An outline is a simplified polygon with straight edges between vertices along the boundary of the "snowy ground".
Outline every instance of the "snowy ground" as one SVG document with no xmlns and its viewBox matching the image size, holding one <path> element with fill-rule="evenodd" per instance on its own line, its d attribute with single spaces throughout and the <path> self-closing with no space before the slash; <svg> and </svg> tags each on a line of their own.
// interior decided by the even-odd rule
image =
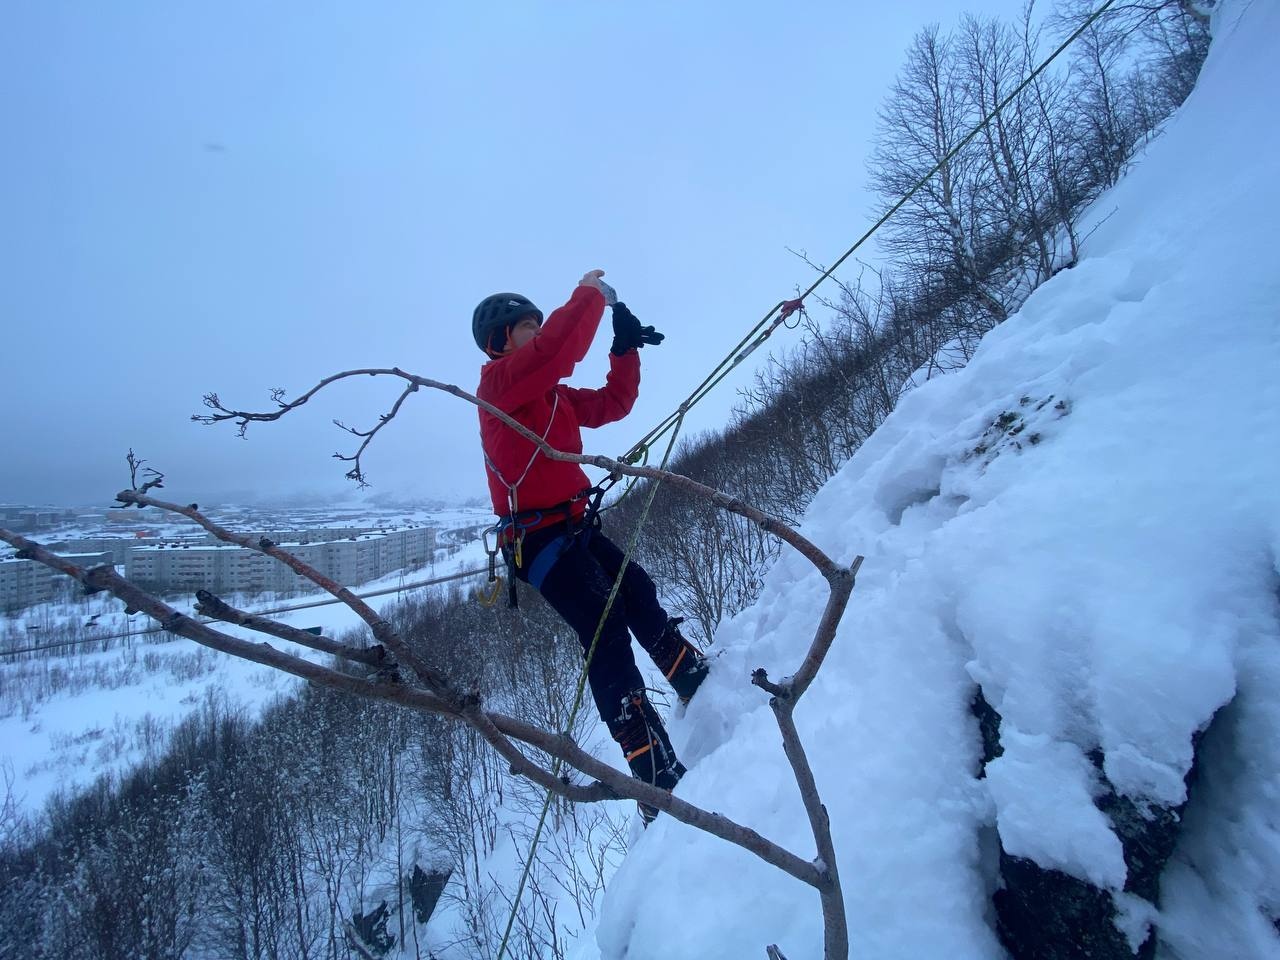
<svg viewBox="0 0 1280 960">
<path fill-rule="evenodd" d="M 988 912 L 993 871 L 978 842 L 983 829 L 997 823 L 1007 850 L 1115 890 L 1125 881 L 1119 841 L 1091 800 L 1099 785 L 1086 753 L 1101 747 L 1109 781 L 1132 797 L 1173 805 L 1182 799 L 1193 734 L 1234 696 L 1226 721 L 1205 744 L 1203 777 L 1163 891 L 1164 958 L 1280 957 L 1280 939 L 1263 913 L 1280 905 L 1280 620 L 1277 609 L 1280 503 L 1280 277 L 1275 267 L 1274 224 L 1280 217 L 1274 90 L 1280 87 L 1280 5 L 1229 1 L 1218 9 L 1213 50 L 1196 91 L 1124 182 L 1095 205 L 1081 262 L 1038 289 L 1019 314 L 989 335 L 968 368 L 915 390 L 812 504 L 804 532 L 839 559 L 867 558 L 831 658 L 797 716 L 833 821 L 856 958 L 1001 957 Z M 794 958 L 821 955 L 821 920 L 815 892 L 731 846 L 663 817 L 638 839 L 606 892 L 595 941 L 580 943 L 578 957 L 760 957 L 770 942 Z M 826 594 L 820 577 L 794 554 L 779 561 L 759 602 L 719 631 L 717 669 L 672 733 L 690 772 L 678 792 L 808 856 L 813 844 L 765 697 L 747 683 L 755 666 L 783 676 L 798 667 Z M 968 708 L 977 680 L 1003 718 L 1004 755 L 977 781 L 980 742 Z M 1130 913 L 1140 933 L 1148 908 L 1137 902 Z"/>
<path fill-rule="evenodd" d="M 53 792 L 85 786 L 101 774 L 121 771 L 164 752 L 171 728 L 210 698 L 255 714 L 277 697 L 291 693 L 298 681 L 273 669 L 212 651 L 183 638 L 160 642 L 153 636 L 117 642 L 109 651 L 22 661 L 0 660 L 0 787 L 10 778 L 19 808 L 34 815 Z M 479 540 L 459 545 L 454 553 L 442 548 L 434 564 L 360 585 L 358 593 L 389 589 L 484 566 L 486 560 Z M 280 615 L 274 619 L 302 628 L 320 626 L 330 638 L 361 625 L 353 612 L 339 603 Z M 127 620 L 118 601 L 96 596 L 73 612 L 78 619 L 100 612 L 98 623 L 103 633 L 150 627 L 141 614 Z M 460 509 L 439 513 L 443 542 L 451 529 L 487 523 L 492 515 L 485 509 Z M 326 598 L 319 594 L 254 605 L 248 609 L 272 609 Z M 324 655 L 272 639 L 271 643 L 288 652 L 320 661 Z M 393 592 L 371 601 L 376 609 L 391 605 L 414 591 Z M 45 612 L 36 607 L 10 624 L 48 621 Z M 262 636 L 223 625 L 227 632 L 260 640 Z"/>
</svg>

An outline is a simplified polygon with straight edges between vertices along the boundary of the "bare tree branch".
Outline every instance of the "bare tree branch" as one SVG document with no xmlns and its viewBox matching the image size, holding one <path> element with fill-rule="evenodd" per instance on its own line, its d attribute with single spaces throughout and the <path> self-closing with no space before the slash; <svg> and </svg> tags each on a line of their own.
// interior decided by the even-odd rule
<svg viewBox="0 0 1280 960">
<path fill-rule="evenodd" d="M 819 869 L 824 881 L 819 887 L 824 921 L 824 953 L 827 958 L 846 957 L 848 952 L 848 931 L 842 891 L 828 813 L 821 801 L 817 785 L 794 720 L 795 701 L 771 697 L 770 703 L 781 732 L 784 750 L 795 776 L 817 848 Z"/>
<path fill-rule="evenodd" d="M 831 579 L 831 591 L 815 634 L 815 638 L 800 668 L 791 680 L 789 697 L 794 702 L 798 701 L 813 681 L 834 641 L 837 628 L 845 610 L 856 581 L 856 575 L 865 558 L 858 555 L 850 567 Z"/>
<path fill-rule="evenodd" d="M 145 494 L 150 489 L 163 487 L 163 474 L 152 468 L 143 466 L 147 461 L 136 457 L 131 448 L 127 456 L 127 460 L 130 470 L 131 489 L 137 492 Z M 140 472 L 151 477 L 139 487 L 138 482 L 138 476 Z"/>
<path fill-rule="evenodd" d="M 395 662 L 387 656 L 386 648 L 379 645 L 361 648 L 344 645 L 295 627 L 236 609 L 209 591 L 199 590 L 196 595 L 197 599 L 196 611 L 209 619 L 228 623 L 272 636 L 347 660 L 364 664 L 373 668 L 393 671 L 397 669 Z"/>
<path fill-rule="evenodd" d="M 830 594 L 813 640 L 798 672 L 782 684 L 770 683 L 764 670 L 757 670 L 751 681 L 773 693 L 771 704 L 780 727 L 785 752 L 792 767 L 814 836 L 820 864 L 804 861 L 745 828 L 690 805 L 667 792 L 654 790 L 656 796 L 645 801 L 679 820 L 744 847 L 819 890 L 824 920 L 824 954 L 827 960 L 840 960 L 848 955 L 847 921 L 828 817 L 792 717 L 797 702 L 812 683 L 828 654 L 863 560 L 859 555 L 850 568 L 842 567 L 790 525 L 755 508 L 740 499 L 683 475 L 651 467 L 635 466 L 614 458 L 561 452 L 499 408 L 457 387 L 412 374 L 397 368 L 363 368 L 327 377 L 292 403 L 276 397 L 281 409 L 268 413 L 231 410 L 206 397 L 206 403 L 217 412 L 199 419 L 208 424 L 233 419 L 243 428 L 250 422 L 275 420 L 306 402 L 325 386 L 352 376 L 388 376 L 404 379 L 410 384 L 378 426 L 365 437 L 354 458 L 357 465 L 348 476 L 362 481 L 358 460 L 375 433 L 395 416 L 407 395 L 420 385 L 449 393 L 486 411 L 531 443 L 547 458 L 599 467 L 613 474 L 636 477 L 669 484 L 746 519 L 796 549 L 820 571 L 829 584 Z M 481 710 L 477 702 L 462 714 L 517 769 L 523 757 L 515 746 L 500 733 L 536 746 L 611 787 L 621 775 L 579 748 L 569 737 L 549 739 L 544 730 L 504 727 Z"/>
<path fill-rule="evenodd" d="M 334 420 L 334 424 L 354 435 L 365 438 L 354 455 L 333 454 L 334 458 L 353 463 L 353 467 L 346 474 L 347 478 L 356 481 L 361 488 L 369 486 L 361 464 L 361 457 L 378 432 L 396 416 L 407 397 L 418 390 L 417 383 L 410 383 L 401 394 L 389 412 L 380 416 L 378 424 L 368 431 L 360 431 L 347 426 L 340 421 Z"/>
<path fill-rule="evenodd" d="M 863 558 L 858 556 L 843 578 L 832 583 L 827 603 L 815 633 L 815 637 L 799 671 L 781 683 L 772 683 L 763 667 L 754 671 L 750 682 L 772 694 L 770 704 L 780 729 L 784 751 L 792 768 L 814 838 L 818 856 L 817 866 L 823 881 L 819 885 L 824 922 L 824 956 L 829 960 L 848 956 L 848 937 L 847 920 L 829 818 L 794 720 L 794 711 L 799 700 L 813 682 L 834 640 L 836 631 L 855 583 Z"/>
<path fill-rule="evenodd" d="M 636 782 L 644 788 L 644 796 L 635 798 L 664 811 L 680 821 L 741 846 L 800 880 L 818 888 L 822 880 L 821 874 L 813 864 L 788 852 L 750 829 L 742 826 L 721 815 L 703 810 L 665 791 L 621 773 L 609 765 L 583 750 L 570 738 L 562 734 L 552 734 L 513 718 L 492 715 L 496 727 L 513 738 L 530 744 L 611 786 L 617 784 L 619 795 L 632 796 L 632 791 L 620 789 Z"/>
</svg>

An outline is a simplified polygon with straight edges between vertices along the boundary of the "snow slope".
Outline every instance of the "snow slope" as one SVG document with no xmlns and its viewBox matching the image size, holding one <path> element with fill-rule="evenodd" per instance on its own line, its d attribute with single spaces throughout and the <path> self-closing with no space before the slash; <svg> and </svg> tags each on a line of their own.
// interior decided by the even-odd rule
<svg viewBox="0 0 1280 960">
<path fill-rule="evenodd" d="M 991 825 L 1009 851 L 1117 891 L 1126 877 L 1118 839 L 1092 801 L 1100 785 L 1087 753 L 1102 749 L 1106 776 L 1122 794 L 1169 805 L 1182 801 L 1194 734 L 1235 697 L 1204 745 L 1201 775 L 1163 891 L 1162 957 L 1280 957 L 1280 939 L 1262 911 L 1280 908 L 1280 632 L 1277 587 L 1280 582 L 1280 275 L 1275 268 L 1274 223 L 1280 218 L 1275 91 L 1280 87 L 1280 4 L 1229 0 L 1216 13 L 1214 47 L 1195 92 L 1124 181 L 1094 206 L 1081 262 L 1036 290 L 1020 313 L 989 335 L 967 368 L 918 388 L 814 500 L 804 532 L 841 560 L 867 557 L 829 662 L 796 715 L 833 820 L 855 957 L 1001 957 L 990 918 Z M 772 942 L 793 958 L 821 956 L 821 922 L 817 894 L 738 849 L 662 817 L 637 841 L 605 895 L 595 944 L 582 944 L 581 957 L 759 957 Z M 822 579 L 798 556 L 783 556 L 758 603 L 720 630 L 715 673 L 673 731 L 690 771 L 679 792 L 809 856 L 813 843 L 765 696 L 747 682 L 754 666 L 782 676 L 798 667 L 826 595 Z M 979 781 L 980 740 L 969 706 L 977 681 L 1002 717 L 1004 754 Z M 1140 932 L 1147 907 L 1137 902 L 1131 911 Z"/>
</svg>

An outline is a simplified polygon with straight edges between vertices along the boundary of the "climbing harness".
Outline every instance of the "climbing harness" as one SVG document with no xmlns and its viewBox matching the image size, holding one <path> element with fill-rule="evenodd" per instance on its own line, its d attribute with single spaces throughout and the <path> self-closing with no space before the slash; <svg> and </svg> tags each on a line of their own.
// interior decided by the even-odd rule
<svg viewBox="0 0 1280 960">
<path fill-rule="evenodd" d="M 502 578 L 497 571 L 499 554 L 503 555 L 508 582 L 508 605 L 512 608 L 519 608 L 515 585 L 517 569 L 525 569 L 524 542 L 528 532 L 548 526 L 544 521 L 564 517 L 565 533 L 540 547 L 530 561 L 528 580 L 537 590 L 557 559 L 575 537 L 596 527 L 603 497 L 620 477 L 612 473 L 599 484 L 585 489 L 571 499 L 550 507 L 513 512 L 499 518 L 497 522 L 483 532 L 482 543 L 488 559 L 489 593 L 478 591 L 476 596 L 484 606 L 493 606 L 501 592 Z M 578 505 L 585 500 L 587 504 L 578 519 Z"/>
</svg>

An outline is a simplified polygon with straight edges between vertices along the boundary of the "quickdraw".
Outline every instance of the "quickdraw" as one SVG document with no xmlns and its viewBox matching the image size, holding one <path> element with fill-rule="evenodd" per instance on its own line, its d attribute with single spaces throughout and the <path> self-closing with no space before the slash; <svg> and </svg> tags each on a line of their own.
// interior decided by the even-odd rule
<svg viewBox="0 0 1280 960">
<path fill-rule="evenodd" d="M 611 474 L 599 484 L 586 489 L 569 500 L 551 507 L 517 512 L 499 518 L 497 522 L 483 531 L 482 542 L 488 561 L 488 593 L 477 589 L 477 599 L 485 606 L 494 606 L 502 588 L 502 578 L 498 572 L 498 556 L 502 553 L 507 568 L 509 607 L 518 608 L 516 589 L 516 569 L 525 569 L 523 546 L 525 531 L 540 527 L 546 518 L 562 515 L 569 526 L 573 527 L 574 505 L 586 498 L 588 503 L 577 528 L 570 531 L 571 535 L 594 526 L 600 512 L 603 497 L 620 478 L 619 474 Z"/>
</svg>

